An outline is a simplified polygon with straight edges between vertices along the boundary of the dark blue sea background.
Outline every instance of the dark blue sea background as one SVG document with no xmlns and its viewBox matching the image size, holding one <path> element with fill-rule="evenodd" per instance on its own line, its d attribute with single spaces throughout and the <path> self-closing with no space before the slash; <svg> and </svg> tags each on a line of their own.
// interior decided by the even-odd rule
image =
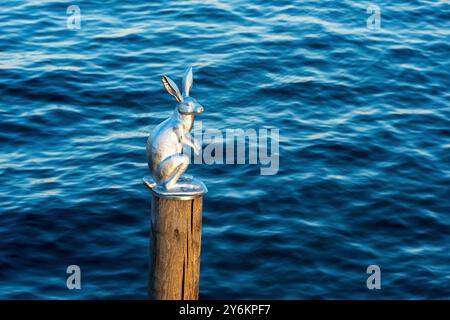
<svg viewBox="0 0 450 320">
<path fill-rule="evenodd" d="M 241 0 L 179 1 L 0 1 L 0 299 L 146 299 L 151 198 L 141 179 L 149 174 L 145 157 L 145 143 L 151 129 L 170 115 L 175 104 L 161 83 L 161 74 L 169 74 L 178 84 L 187 65 L 194 66 L 194 86 L 191 93 L 206 107 L 201 119 L 204 130 L 278 128 L 280 132 L 280 167 L 277 175 L 260 175 L 261 165 L 193 164 L 187 172 L 201 178 L 210 189 L 204 201 L 200 291 L 201 299 L 450 299 L 450 111 L 449 107 L 450 7 L 449 1 L 245 1 Z M 66 267 L 73 264 L 81 266 L 82 290 L 66 289 Z M 373 264 L 381 267 L 381 290 L 368 290 L 366 267 Z M 67 7 L 74 4 L 81 8 L 81 30 L 67 29 Z M 369 4 L 379 5 L 381 12 L 381 30 L 370 30 L 367 26 Z"/>
</svg>

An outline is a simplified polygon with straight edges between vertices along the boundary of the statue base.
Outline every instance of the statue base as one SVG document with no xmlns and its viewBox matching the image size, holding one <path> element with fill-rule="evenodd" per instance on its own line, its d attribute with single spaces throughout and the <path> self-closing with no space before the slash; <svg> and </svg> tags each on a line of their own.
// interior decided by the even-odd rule
<svg viewBox="0 0 450 320">
<path fill-rule="evenodd" d="M 207 188 L 203 182 L 191 176 L 184 175 L 179 178 L 175 187 L 171 189 L 167 189 L 164 185 L 158 184 L 156 182 L 152 177 L 143 178 L 143 183 L 158 197 L 164 199 L 191 200 L 208 192 Z"/>
</svg>

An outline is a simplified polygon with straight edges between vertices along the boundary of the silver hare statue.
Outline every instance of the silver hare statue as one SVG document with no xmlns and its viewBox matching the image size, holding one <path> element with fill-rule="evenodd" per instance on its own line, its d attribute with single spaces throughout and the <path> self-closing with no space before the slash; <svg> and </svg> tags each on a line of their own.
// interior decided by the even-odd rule
<svg viewBox="0 0 450 320">
<path fill-rule="evenodd" d="M 198 141 L 194 140 L 190 133 L 193 127 L 195 115 L 200 115 L 205 110 L 195 99 L 189 96 L 193 83 L 193 76 L 192 67 L 188 67 L 183 77 L 182 95 L 177 85 L 167 76 L 162 76 L 162 81 L 168 93 L 174 97 L 177 103 L 176 107 L 172 115 L 167 119 L 154 128 L 148 139 L 146 147 L 148 165 L 150 169 L 152 177 L 150 180 L 144 180 L 144 183 L 151 189 L 156 191 L 161 194 L 173 194 L 177 192 L 191 193 L 200 192 L 206 192 L 206 187 L 198 180 L 183 174 L 186 170 L 190 162 L 190 158 L 186 155 L 182 153 L 183 145 L 191 147 L 197 155 L 200 151 L 200 146 Z"/>
</svg>

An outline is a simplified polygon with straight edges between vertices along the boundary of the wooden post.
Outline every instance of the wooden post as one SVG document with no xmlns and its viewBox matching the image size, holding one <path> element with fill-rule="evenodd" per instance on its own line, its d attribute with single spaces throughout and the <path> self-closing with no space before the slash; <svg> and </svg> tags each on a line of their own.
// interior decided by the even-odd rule
<svg viewBox="0 0 450 320">
<path fill-rule="evenodd" d="M 150 236 L 150 259 L 149 292 L 150 299 L 165 300 L 197 300 L 199 295 L 199 284 L 201 237 L 202 215 L 203 193 L 187 200 L 164 198 L 152 191 L 152 202 Z"/>
</svg>

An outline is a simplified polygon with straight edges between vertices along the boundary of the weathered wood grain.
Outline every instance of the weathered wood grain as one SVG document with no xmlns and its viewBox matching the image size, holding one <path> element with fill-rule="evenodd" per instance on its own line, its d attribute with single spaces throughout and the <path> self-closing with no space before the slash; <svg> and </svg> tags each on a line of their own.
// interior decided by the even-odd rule
<svg viewBox="0 0 450 320">
<path fill-rule="evenodd" d="M 201 244 L 202 207 L 203 197 L 199 196 L 192 200 L 184 200 L 162 199 L 153 194 L 152 201 L 152 211 L 151 216 L 149 293 L 150 299 L 165 300 L 193 300 L 198 299 Z"/>
</svg>

